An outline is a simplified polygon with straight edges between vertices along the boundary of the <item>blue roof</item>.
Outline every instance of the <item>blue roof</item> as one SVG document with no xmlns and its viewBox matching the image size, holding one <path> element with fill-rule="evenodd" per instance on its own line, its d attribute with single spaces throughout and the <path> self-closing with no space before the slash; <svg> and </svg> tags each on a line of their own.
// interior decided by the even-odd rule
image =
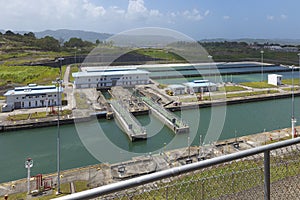
<svg viewBox="0 0 300 200">
<path fill-rule="evenodd" d="M 145 74 L 149 74 L 151 73 L 145 70 L 129 69 L 121 69 L 119 70 L 115 69 L 113 70 L 90 70 L 80 72 L 72 73 L 72 75 L 74 78 L 79 77 L 99 76 L 104 76 L 121 75 L 119 76 L 126 75 L 132 75 Z"/>
<path fill-rule="evenodd" d="M 4 96 L 15 95 L 29 95 L 44 94 L 57 92 L 57 90 L 58 88 L 54 85 L 43 86 L 34 84 L 30 84 L 27 86 L 21 87 L 17 87 L 13 90 L 10 90 L 5 93 Z M 61 88 L 60 87 L 59 92 L 61 92 L 64 90 Z"/>
</svg>

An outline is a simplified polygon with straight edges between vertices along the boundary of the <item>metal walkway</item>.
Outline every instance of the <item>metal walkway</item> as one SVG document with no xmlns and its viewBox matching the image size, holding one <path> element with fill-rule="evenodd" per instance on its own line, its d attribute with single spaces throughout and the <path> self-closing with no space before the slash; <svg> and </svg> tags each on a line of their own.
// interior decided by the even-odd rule
<svg viewBox="0 0 300 200">
<path fill-rule="evenodd" d="M 142 97 L 144 103 L 148 105 L 154 115 L 159 119 L 173 131 L 177 134 L 178 133 L 185 133 L 189 132 L 189 126 L 185 123 L 179 117 L 167 110 L 162 106 L 154 102 L 150 99 L 146 97 Z"/>
<path fill-rule="evenodd" d="M 127 134 L 131 141 L 133 141 L 139 139 L 147 139 L 147 135 L 146 130 L 135 118 L 122 104 L 122 102 L 115 100 L 110 100 L 111 107 L 114 113 L 114 116 L 117 120 L 122 128 L 123 131 Z"/>
</svg>

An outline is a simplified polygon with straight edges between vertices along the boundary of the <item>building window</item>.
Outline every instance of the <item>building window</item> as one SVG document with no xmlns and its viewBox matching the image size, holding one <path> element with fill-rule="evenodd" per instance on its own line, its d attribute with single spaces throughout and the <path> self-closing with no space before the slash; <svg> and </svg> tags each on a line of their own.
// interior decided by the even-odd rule
<svg viewBox="0 0 300 200">
<path fill-rule="evenodd" d="M 52 95 L 48 95 L 48 97 L 52 97 Z"/>
<path fill-rule="evenodd" d="M 31 107 L 31 102 L 29 102 L 29 107 Z"/>
<path fill-rule="evenodd" d="M 35 101 L 35 105 L 37 108 L 37 101 Z"/>
<path fill-rule="evenodd" d="M 25 99 L 25 97 L 22 97 L 22 99 Z"/>
<path fill-rule="evenodd" d="M 22 108 L 24 108 L 24 102 L 22 102 Z"/>
<path fill-rule="evenodd" d="M 104 79 L 100 78 L 100 82 L 101 81 Z"/>
<path fill-rule="evenodd" d="M 92 81 L 90 80 L 92 79 L 88 79 L 88 82 Z"/>
<path fill-rule="evenodd" d="M 97 77 L 96 81 L 98 82 L 99 79 Z"/>
</svg>

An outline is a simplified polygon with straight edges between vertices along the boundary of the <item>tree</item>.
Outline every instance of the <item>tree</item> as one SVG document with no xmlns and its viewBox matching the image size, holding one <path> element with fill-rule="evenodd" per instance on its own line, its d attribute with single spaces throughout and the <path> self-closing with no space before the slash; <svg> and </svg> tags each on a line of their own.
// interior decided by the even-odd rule
<svg viewBox="0 0 300 200">
<path fill-rule="evenodd" d="M 36 39 L 35 34 L 32 32 L 28 32 L 30 33 L 24 33 L 24 36 L 27 37 L 34 39 Z"/>
<path fill-rule="evenodd" d="M 76 47 L 81 48 L 85 46 L 84 41 L 80 38 L 70 38 L 69 41 L 65 42 L 64 45 L 65 47 L 69 47 L 73 48 Z"/>
<path fill-rule="evenodd" d="M 5 33 L 6 36 L 14 36 L 16 34 L 10 30 L 7 30 Z"/>
<path fill-rule="evenodd" d="M 43 50 L 58 51 L 60 51 L 60 46 L 59 41 L 52 37 L 48 36 L 45 37 L 37 40 L 37 46 Z"/>
</svg>

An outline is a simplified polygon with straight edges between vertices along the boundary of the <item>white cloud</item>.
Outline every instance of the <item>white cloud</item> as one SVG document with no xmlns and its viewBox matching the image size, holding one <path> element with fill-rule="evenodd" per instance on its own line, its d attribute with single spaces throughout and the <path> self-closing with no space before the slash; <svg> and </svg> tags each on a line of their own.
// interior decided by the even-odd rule
<svg viewBox="0 0 300 200">
<path fill-rule="evenodd" d="M 211 14 L 210 10 L 207 9 L 201 12 L 197 9 L 177 10 L 170 10 L 163 13 L 160 9 L 159 5 L 155 8 L 146 7 L 145 0 L 128 0 L 127 5 L 119 4 L 111 4 L 97 0 L 12 0 L 6 1 L 0 0 L 0 8 L 1 6 L 0 19 L 6 19 L 4 20 L 0 20 L 0 29 L 20 30 L 31 31 L 41 31 L 47 29 L 59 29 L 63 28 L 70 29 L 75 29 L 92 30 L 102 32 L 109 32 L 114 33 L 133 28 L 144 26 L 162 26 L 169 27 L 170 23 L 174 28 L 180 21 L 186 24 L 200 21 Z"/>
<path fill-rule="evenodd" d="M 192 9 L 194 10 L 189 11 L 191 10 L 187 10 L 183 11 L 182 15 L 187 19 L 192 20 L 197 20 L 195 21 L 202 20 L 203 18 L 203 17 L 197 9 Z"/>
<path fill-rule="evenodd" d="M 206 10 L 204 14 L 204 16 L 208 16 L 210 14 L 210 10 Z"/>
<path fill-rule="evenodd" d="M 266 19 L 271 21 L 275 19 L 275 17 L 271 15 L 269 15 L 266 17 L 268 18 Z"/>
<path fill-rule="evenodd" d="M 287 17 L 287 15 L 283 14 L 281 14 L 280 17 L 282 19 L 286 19 Z"/>
<path fill-rule="evenodd" d="M 107 11 L 103 8 L 105 7 L 100 6 L 96 6 L 88 1 L 89 0 L 84 0 L 83 8 L 86 12 L 88 16 L 99 17 L 99 16 L 103 16 L 106 12 Z"/>
<path fill-rule="evenodd" d="M 129 0 L 129 2 L 127 10 L 126 17 L 130 19 L 141 20 L 141 19 L 144 20 L 150 17 L 160 17 L 163 15 L 158 11 L 160 10 L 148 10 L 145 5 L 144 2 L 144 0 Z"/>
<path fill-rule="evenodd" d="M 223 17 L 224 20 L 229 20 L 230 18 L 230 16 L 226 16 L 228 15 L 224 16 Z"/>
</svg>

